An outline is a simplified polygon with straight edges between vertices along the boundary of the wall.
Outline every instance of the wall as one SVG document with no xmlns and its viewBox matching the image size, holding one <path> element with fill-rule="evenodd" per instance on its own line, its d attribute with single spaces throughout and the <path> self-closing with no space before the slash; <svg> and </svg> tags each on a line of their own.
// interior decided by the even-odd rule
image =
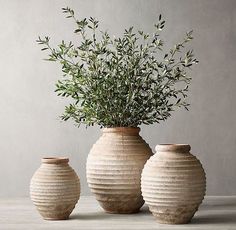
<svg viewBox="0 0 236 230">
<path fill-rule="evenodd" d="M 96 127 L 76 129 L 71 122 L 65 123 L 60 121 L 59 117 L 66 103 L 54 93 L 54 83 L 61 76 L 60 67 L 41 60 L 45 57 L 35 41 L 38 35 L 51 35 L 55 44 L 62 39 L 68 40 L 75 39 L 72 32 L 73 24 L 62 15 L 61 8 L 68 5 L 75 9 L 81 17 L 95 16 L 100 19 L 102 28 L 107 28 L 112 34 L 119 35 L 126 26 L 133 25 L 137 28 L 143 28 L 148 32 L 152 32 L 152 26 L 160 13 L 166 18 L 166 29 L 162 36 L 168 41 L 167 45 L 173 44 L 181 39 L 184 32 L 194 28 L 195 34 L 195 39 L 192 45 L 200 62 L 198 66 L 194 67 L 192 74 L 193 78 L 190 94 L 191 107 L 189 112 L 182 110 L 175 113 L 167 122 L 151 126 L 143 126 L 141 134 L 153 148 L 158 143 L 191 143 L 192 151 L 202 162 L 207 174 L 207 195 L 231 195 L 236 194 L 236 124 L 235 120 L 236 114 L 235 104 L 236 92 L 236 44 L 236 0 L 148 0 L 119 0 L 79 1 L 37 0 L 5 1 L 1 0 L 0 17 L 0 67 L 0 155 L 0 197 L 28 196 L 29 182 L 34 171 L 39 167 L 41 157 L 55 155 L 65 155 L 70 158 L 71 164 L 80 176 L 82 185 L 82 194 L 89 194 L 85 176 L 85 166 L 86 158 L 90 148 L 100 135 L 100 130 Z"/>
</svg>

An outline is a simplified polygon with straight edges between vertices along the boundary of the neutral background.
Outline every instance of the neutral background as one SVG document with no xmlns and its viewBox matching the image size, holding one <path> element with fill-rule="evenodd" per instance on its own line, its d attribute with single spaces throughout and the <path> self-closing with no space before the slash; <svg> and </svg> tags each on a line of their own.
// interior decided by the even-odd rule
<svg viewBox="0 0 236 230">
<path fill-rule="evenodd" d="M 63 39 L 68 40 L 76 40 L 72 32 L 74 27 L 70 20 L 66 20 L 61 12 L 61 8 L 67 5 L 75 9 L 80 17 L 96 16 L 100 21 L 102 28 L 117 36 L 128 26 L 133 25 L 138 29 L 143 29 L 147 32 L 152 32 L 152 27 L 160 13 L 166 18 L 166 29 L 162 37 L 169 42 L 165 45 L 169 47 L 180 40 L 185 32 L 194 29 L 196 39 L 191 43 L 201 63 L 192 70 L 193 79 L 189 99 L 191 107 L 189 112 L 182 110 L 174 113 L 168 121 L 159 125 L 143 126 L 141 134 L 153 149 L 157 143 L 189 143 L 192 147 L 192 151 L 201 161 L 206 171 L 207 177 L 207 195 L 236 195 L 236 101 L 236 0 L 230 0 L 130 0 L 88 0 L 84 1 L 34 0 L 14 0 L 8 1 L 0 0 L 0 137 L 0 197 L 26 196 L 29 192 L 29 183 L 31 177 L 40 164 L 40 159 L 44 156 L 60 155 L 69 157 L 72 166 L 80 176 L 82 187 L 82 194 L 90 194 L 86 183 L 85 170 L 86 158 L 90 148 L 100 135 L 100 130 L 96 127 L 76 129 L 71 121 L 66 123 L 60 121 L 59 116 L 63 111 L 66 102 L 56 96 L 54 89 L 55 81 L 61 77 L 60 67 L 56 64 L 42 61 L 46 54 L 42 53 L 35 41 L 38 35 L 50 35 L 55 45 Z"/>
</svg>

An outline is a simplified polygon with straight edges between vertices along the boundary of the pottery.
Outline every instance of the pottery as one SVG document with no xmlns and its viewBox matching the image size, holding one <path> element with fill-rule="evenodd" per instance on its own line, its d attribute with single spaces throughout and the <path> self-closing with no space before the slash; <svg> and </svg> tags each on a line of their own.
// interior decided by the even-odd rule
<svg viewBox="0 0 236 230">
<path fill-rule="evenodd" d="M 68 165 L 69 159 L 67 158 L 43 158 L 42 163 L 40 167 L 34 174 L 31 180 L 30 187 L 30 192 L 31 198 L 37 209 L 43 218 L 47 220 L 61 220 L 68 219 L 76 204 L 80 196 L 80 182 L 78 177 L 74 170 Z"/>
<path fill-rule="evenodd" d="M 125 214 L 138 212 L 144 202 L 141 193 L 141 173 L 145 163 L 152 154 L 151 150 L 147 143 L 142 138 L 139 134 L 140 130 L 139 128 L 117 127 L 119 128 L 103 128 L 102 135 L 99 139 L 93 146 L 87 158 L 87 181 L 91 191 L 95 196 L 104 210 L 109 213 L 118 213 Z"/>
<path fill-rule="evenodd" d="M 142 194 L 146 203 L 149 207 L 149 209 L 159 223 L 170 224 L 184 224 L 190 222 L 198 208 L 204 198 L 206 187 L 206 182 L 205 173 L 199 160 L 189 152 L 190 150 L 190 146 L 186 144 L 166 144 L 162 145 L 157 145 L 156 148 L 157 153 L 152 156 L 146 163 L 142 173 L 141 182 Z"/>
</svg>

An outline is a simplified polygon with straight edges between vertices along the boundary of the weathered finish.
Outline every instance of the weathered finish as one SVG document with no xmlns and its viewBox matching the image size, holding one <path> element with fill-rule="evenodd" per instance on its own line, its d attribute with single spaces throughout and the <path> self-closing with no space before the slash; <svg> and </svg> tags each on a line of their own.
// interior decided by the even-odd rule
<svg viewBox="0 0 236 230">
<path fill-rule="evenodd" d="M 205 174 L 201 164 L 197 158 L 188 152 L 190 151 L 190 145 L 157 145 L 156 149 L 157 153 L 148 160 L 143 170 L 141 182 L 142 190 L 142 194 L 146 203 L 148 204 L 150 210 L 159 223 L 174 224 L 181 224 L 188 223 L 191 219 L 201 203 L 205 195 L 206 183 Z"/>
<path fill-rule="evenodd" d="M 143 140 L 139 134 L 140 128 L 121 128 L 107 128 L 103 129 L 103 133 L 99 140 L 95 143 L 90 152 L 87 161 L 87 179 L 90 189 L 105 211 L 111 213 L 134 213 L 139 211 L 144 202 L 141 193 L 140 181 L 141 179 L 141 173 L 145 163 L 152 153 L 150 148 L 147 143 Z"/>
<path fill-rule="evenodd" d="M 97 203 L 94 197 L 87 197 L 81 196 L 79 203 L 71 215 L 69 220 L 63 221 L 44 221 L 35 210 L 35 208 L 32 203 L 28 198 L 10 198 L 0 199 L 0 229 L 3 230 L 236 230 L 236 196 L 232 197 L 206 197 L 199 209 L 190 223 L 186 225 L 177 226 L 158 224 L 145 205 L 141 209 L 139 213 L 131 215 L 116 215 L 105 213 Z"/>
<path fill-rule="evenodd" d="M 69 158 L 42 158 L 42 164 L 38 170 L 35 173 L 31 180 L 30 188 L 30 192 L 31 198 L 33 202 L 44 219 L 49 220 L 60 220 L 67 219 L 73 210 L 79 198 L 80 194 L 80 183 L 79 179 L 74 170 L 68 164 Z"/>
</svg>

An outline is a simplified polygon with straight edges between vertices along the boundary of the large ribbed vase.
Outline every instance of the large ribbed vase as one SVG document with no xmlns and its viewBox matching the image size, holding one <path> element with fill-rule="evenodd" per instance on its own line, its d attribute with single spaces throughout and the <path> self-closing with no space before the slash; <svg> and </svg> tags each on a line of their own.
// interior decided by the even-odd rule
<svg viewBox="0 0 236 230">
<path fill-rule="evenodd" d="M 152 156 L 147 162 L 143 170 L 141 180 L 142 194 L 150 210 L 159 223 L 170 224 L 181 224 L 188 223 L 194 215 L 198 208 L 204 198 L 206 186 L 206 182 L 205 173 L 199 160 L 189 152 L 190 150 L 190 146 L 185 144 L 168 144 L 166 145 L 157 145 L 156 148 L 157 153 Z"/>
<path fill-rule="evenodd" d="M 80 196 L 80 182 L 78 177 L 74 170 L 68 165 L 69 159 L 67 158 L 43 158 L 42 163 L 40 167 L 34 174 L 31 180 L 30 188 L 30 192 L 31 198 L 37 209 L 44 219 L 49 220 L 61 220 L 68 219 L 76 204 Z"/>
<path fill-rule="evenodd" d="M 148 145 L 139 134 L 140 128 L 117 127 L 119 128 L 103 128 L 102 135 L 99 139 L 93 146 L 88 156 L 87 163 L 87 179 L 90 189 L 105 211 L 111 213 L 133 213 L 138 212 L 144 202 L 141 193 L 141 172 L 147 160 L 152 155 L 152 151 Z"/>
</svg>

